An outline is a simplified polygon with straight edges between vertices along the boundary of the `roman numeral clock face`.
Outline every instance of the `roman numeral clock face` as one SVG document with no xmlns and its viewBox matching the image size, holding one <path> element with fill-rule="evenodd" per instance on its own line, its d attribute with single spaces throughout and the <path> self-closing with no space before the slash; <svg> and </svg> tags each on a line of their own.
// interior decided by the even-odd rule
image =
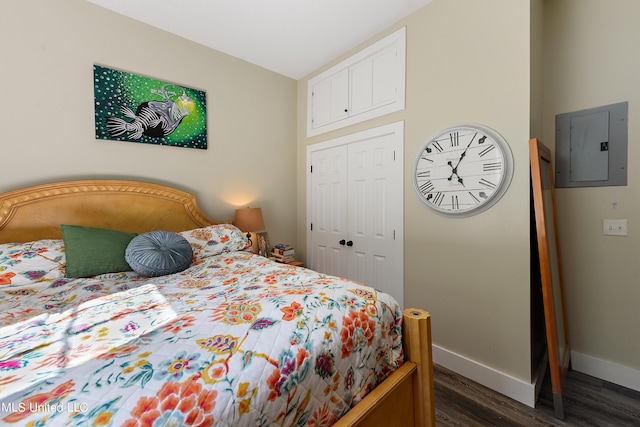
<svg viewBox="0 0 640 427">
<path fill-rule="evenodd" d="M 513 159 L 511 151 L 507 143 L 501 135 L 489 128 L 478 125 L 462 125 L 443 130 L 429 139 L 418 154 L 414 166 L 414 186 L 419 198 L 430 208 L 441 215 L 457 217 L 465 217 L 477 214 L 489 208 L 503 196 L 510 184 L 513 172 Z"/>
</svg>

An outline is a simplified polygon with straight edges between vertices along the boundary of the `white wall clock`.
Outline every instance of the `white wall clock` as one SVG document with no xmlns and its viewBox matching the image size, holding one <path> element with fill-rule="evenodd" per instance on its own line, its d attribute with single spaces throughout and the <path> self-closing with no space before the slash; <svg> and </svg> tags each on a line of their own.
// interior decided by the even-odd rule
<svg viewBox="0 0 640 427">
<path fill-rule="evenodd" d="M 414 187 L 421 201 L 428 207 L 439 214 L 452 217 L 468 217 L 484 211 L 491 207 L 504 195 L 510 184 L 513 173 L 513 155 L 507 142 L 499 133 L 485 126 L 474 124 L 462 124 L 442 130 L 428 139 L 416 158 L 413 170 L 413 179 Z"/>
</svg>

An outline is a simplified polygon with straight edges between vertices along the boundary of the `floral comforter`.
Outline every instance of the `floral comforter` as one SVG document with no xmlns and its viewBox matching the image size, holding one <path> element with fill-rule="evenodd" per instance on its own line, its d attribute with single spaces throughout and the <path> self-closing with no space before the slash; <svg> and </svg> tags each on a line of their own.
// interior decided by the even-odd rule
<svg viewBox="0 0 640 427">
<path fill-rule="evenodd" d="M 364 285 L 275 262 L 242 250 L 201 257 L 189 269 L 177 274 L 147 279 L 132 272 L 115 273 L 82 279 L 57 278 L 50 270 L 30 270 L 22 276 L 35 279 L 21 282 L 0 268 L 0 425 L 33 426 L 201 426 L 331 425 L 402 363 L 401 312 L 395 300 Z M 0 264 L 44 258 L 59 265 L 65 263 L 60 241 L 43 241 L 37 248 L 4 246 L 4 254 L 0 249 Z"/>
</svg>

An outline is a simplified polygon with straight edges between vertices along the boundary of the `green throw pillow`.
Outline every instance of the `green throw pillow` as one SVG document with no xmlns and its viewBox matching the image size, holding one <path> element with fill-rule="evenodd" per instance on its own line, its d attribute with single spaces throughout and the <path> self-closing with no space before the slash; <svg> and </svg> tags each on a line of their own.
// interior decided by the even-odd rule
<svg viewBox="0 0 640 427">
<path fill-rule="evenodd" d="M 66 277 L 88 277 L 107 273 L 127 271 L 133 270 L 125 260 L 125 251 L 128 244 L 137 234 L 108 229 L 69 225 L 61 225 L 62 234 L 65 246 L 66 262 Z"/>
</svg>

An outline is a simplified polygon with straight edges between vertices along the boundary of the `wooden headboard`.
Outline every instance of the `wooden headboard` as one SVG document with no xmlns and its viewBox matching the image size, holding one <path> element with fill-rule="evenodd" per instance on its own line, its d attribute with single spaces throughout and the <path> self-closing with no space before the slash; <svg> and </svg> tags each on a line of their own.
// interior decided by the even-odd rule
<svg viewBox="0 0 640 427">
<path fill-rule="evenodd" d="M 182 231 L 218 223 L 206 217 L 199 207 L 193 195 L 167 186 L 136 181 L 114 180 L 79 180 L 33 186 L 0 194 L 0 243 L 23 242 L 44 239 L 61 239 L 60 224 L 67 224 L 107 228 L 139 233 L 156 230 Z"/>
</svg>

